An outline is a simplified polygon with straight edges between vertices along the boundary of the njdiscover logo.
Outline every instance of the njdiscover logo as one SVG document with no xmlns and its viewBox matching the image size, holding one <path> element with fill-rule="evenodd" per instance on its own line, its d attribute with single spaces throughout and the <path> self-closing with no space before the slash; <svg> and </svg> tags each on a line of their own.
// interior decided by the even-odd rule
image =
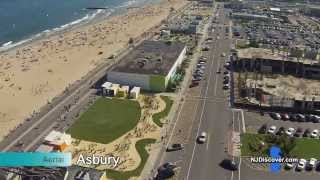
<svg viewBox="0 0 320 180">
<path fill-rule="evenodd" d="M 270 164 L 270 171 L 273 172 L 279 172 L 281 169 L 281 164 L 284 163 L 297 163 L 299 160 L 295 158 L 287 158 L 281 157 L 281 150 L 280 148 L 276 146 L 272 146 L 269 150 L 269 153 L 270 157 L 250 157 L 251 163 L 266 163 Z"/>
</svg>

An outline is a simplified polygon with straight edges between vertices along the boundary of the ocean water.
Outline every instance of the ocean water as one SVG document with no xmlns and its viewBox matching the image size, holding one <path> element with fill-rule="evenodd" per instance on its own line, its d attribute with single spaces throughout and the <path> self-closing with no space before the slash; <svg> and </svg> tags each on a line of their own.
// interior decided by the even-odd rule
<svg viewBox="0 0 320 180">
<path fill-rule="evenodd" d="M 49 34 L 53 32 L 60 31 L 80 23 L 86 23 L 98 17 L 107 17 L 119 11 L 122 11 L 131 6 L 141 6 L 147 3 L 152 3 L 156 0 L 0 0 L 0 50 L 7 49 L 31 40 L 37 37 Z M 108 9 L 102 10 L 88 10 L 87 7 L 102 7 Z"/>
</svg>

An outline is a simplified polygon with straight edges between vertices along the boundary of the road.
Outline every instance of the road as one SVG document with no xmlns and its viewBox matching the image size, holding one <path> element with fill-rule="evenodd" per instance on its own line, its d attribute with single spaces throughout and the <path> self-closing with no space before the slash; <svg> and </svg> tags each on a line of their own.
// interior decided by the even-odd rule
<svg viewBox="0 0 320 180">
<path fill-rule="evenodd" d="M 204 54 L 208 59 L 207 67 L 204 81 L 198 89 L 198 94 L 188 93 L 185 99 L 186 104 L 191 101 L 196 104 L 192 117 L 193 119 L 188 140 L 183 151 L 167 152 L 163 155 L 160 165 L 166 162 L 176 163 L 178 168 L 174 179 L 185 180 L 239 180 L 243 179 L 258 180 L 267 180 L 272 179 L 276 180 L 285 179 L 293 179 L 293 180 L 305 178 L 312 180 L 318 178 L 318 172 L 300 172 L 288 171 L 277 173 L 273 173 L 252 168 L 250 164 L 245 160 L 243 160 L 237 156 L 230 156 L 233 152 L 233 144 L 231 138 L 232 132 L 241 133 L 246 132 L 245 121 L 250 117 L 247 112 L 239 109 L 231 109 L 229 99 L 230 93 L 222 89 L 223 74 L 216 73 L 220 66 L 223 71 L 222 67 L 227 58 L 221 57 L 222 52 L 228 54 L 231 47 L 232 41 L 230 37 L 226 39 L 225 28 L 229 23 L 228 17 L 225 17 L 225 13 L 220 9 L 216 15 L 218 17 L 215 32 L 208 35 L 214 39 L 219 36 L 220 38 L 213 43 L 209 52 Z M 220 164 L 225 159 L 232 159 L 238 163 L 238 171 L 232 172 L 221 167 Z M 207 141 L 205 144 L 198 144 L 196 141 L 197 135 L 204 131 L 208 134 Z M 181 115 L 176 121 L 185 121 L 186 117 Z M 183 108 L 190 110 L 186 105 L 182 108 L 181 113 L 186 113 Z M 169 144 L 175 143 L 178 140 L 173 139 Z M 181 127 L 177 127 L 172 131 L 176 131 Z"/>
<path fill-rule="evenodd" d="M 161 163 L 168 162 L 175 162 L 179 167 L 177 179 L 190 180 L 221 180 L 240 179 L 240 174 L 226 170 L 220 166 L 221 160 L 233 158 L 228 153 L 230 146 L 231 132 L 236 131 L 240 132 L 243 128 L 242 122 L 243 114 L 240 110 L 232 110 L 228 100 L 229 92 L 222 89 L 223 74 L 217 73 L 220 68 L 223 73 L 224 69 L 223 66 L 228 58 L 228 55 L 232 42 L 230 33 L 226 35 L 225 28 L 230 26 L 230 21 L 222 8 L 216 12 L 217 22 L 213 25 L 215 30 L 210 32 L 208 37 L 212 37 L 214 40 L 211 46 L 210 51 L 202 54 L 208 58 L 206 69 L 205 79 L 201 84 L 198 95 L 195 96 L 188 94 L 184 101 L 196 101 L 198 107 L 194 109 L 194 118 L 189 138 L 184 151 L 170 152 L 164 154 Z M 196 139 L 198 134 L 204 131 L 208 133 L 207 142 L 204 144 L 197 144 Z M 226 57 L 221 57 L 222 53 L 226 53 Z M 183 121 L 183 119 L 178 119 L 178 121 Z"/>
<path fill-rule="evenodd" d="M 233 117 L 232 115 L 239 117 L 238 112 L 231 112 L 228 101 L 220 101 L 216 99 L 226 99 L 227 94 L 222 88 L 223 75 L 215 73 L 225 64 L 226 57 L 221 57 L 221 53 L 228 53 L 230 48 L 231 40 L 229 39 L 225 39 L 225 26 L 219 26 L 223 28 L 216 28 L 216 32 L 210 35 L 213 37 L 220 37 L 212 48 L 214 48 L 210 56 L 211 63 L 205 89 L 201 94 L 201 98 L 207 98 L 201 102 L 201 106 L 197 112 L 198 123 L 194 124 L 195 134 L 191 136 L 190 142 L 194 144 L 187 150 L 187 157 L 190 157 L 190 159 L 185 172 L 181 171 L 182 175 L 180 179 L 192 180 L 201 179 L 199 180 L 212 179 L 220 180 L 229 179 L 233 176 L 231 172 L 222 168 L 219 164 L 226 158 L 230 158 L 227 152 L 229 138 L 227 135 L 231 130 L 231 124 Z M 206 144 L 200 145 L 196 143 L 196 137 L 203 131 L 208 133 L 208 138 Z M 228 24 L 229 22 L 225 16 L 223 11 L 218 11 L 218 24 Z"/>
</svg>

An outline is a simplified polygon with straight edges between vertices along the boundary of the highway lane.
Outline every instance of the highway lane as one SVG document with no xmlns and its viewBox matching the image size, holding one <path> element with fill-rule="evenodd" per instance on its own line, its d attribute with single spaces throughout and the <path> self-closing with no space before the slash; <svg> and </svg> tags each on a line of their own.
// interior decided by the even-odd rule
<svg viewBox="0 0 320 180">
<path fill-rule="evenodd" d="M 224 158 L 228 158 L 226 153 L 227 141 L 227 133 L 230 128 L 230 121 L 232 118 L 232 114 L 228 106 L 228 101 L 223 102 L 213 101 L 214 102 L 206 101 L 205 100 L 203 110 L 199 114 L 200 118 L 199 129 L 198 134 L 203 131 L 208 132 L 208 139 L 207 144 L 203 145 L 199 145 L 195 143 L 193 153 L 192 151 L 191 159 L 187 174 L 186 179 L 204 179 L 218 179 L 216 180 L 230 179 L 231 173 L 223 169 L 218 165 Z M 212 77 L 208 83 L 209 90 L 207 94 L 205 94 L 207 98 L 225 97 L 225 93 L 222 89 L 222 75 L 218 74 L 212 74 Z M 224 61 L 218 57 L 223 51 L 229 47 L 227 42 L 221 42 L 225 40 L 221 40 L 217 45 L 215 54 L 217 59 L 213 59 L 215 64 L 213 69 L 210 70 L 216 73 L 220 61 Z M 191 141 L 196 142 L 196 137 L 194 135 Z"/>
<path fill-rule="evenodd" d="M 197 111 L 197 117 L 199 120 L 194 121 L 194 129 L 191 136 L 190 145 L 186 149 L 186 167 L 182 165 L 179 179 L 202 180 L 212 179 L 213 180 L 235 179 L 241 176 L 237 173 L 234 174 L 229 171 L 224 169 L 219 165 L 223 159 L 231 157 L 227 153 L 229 140 L 228 133 L 233 130 L 233 116 L 237 117 L 235 121 L 236 127 L 235 131 L 240 131 L 241 121 L 241 111 L 232 112 L 229 106 L 229 102 L 227 100 L 228 93 L 222 90 L 222 85 L 223 75 L 215 73 L 224 65 L 227 57 L 221 57 L 222 52 L 228 54 L 230 47 L 231 41 L 229 38 L 225 38 L 225 26 L 218 25 L 220 26 L 216 28 L 215 32 L 210 34 L 213 37 L 221 37 L 213 44 L 212 48 L 210 60 L 212 64 L 208 71 L 210 72 L 206 83 L 206 91 L 201 91 L 201 97 L 205 98 Z M 196 144 L 196 136 L 203 131 L 208 133 L 207 143 L 202 145 Z M 218 14 L 218 23 L 223 24 L 228 24 L 229 20 L 225 16 L 222 10 Z M 224 98 L 227 101 L 216 100 Z"/>
</svg>

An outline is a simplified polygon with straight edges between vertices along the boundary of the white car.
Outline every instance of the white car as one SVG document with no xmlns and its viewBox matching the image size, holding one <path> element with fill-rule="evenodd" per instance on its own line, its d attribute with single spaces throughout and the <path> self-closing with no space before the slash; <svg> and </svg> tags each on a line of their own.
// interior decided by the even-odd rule
<svg viewBox="0 0 320 180">
<path fill-rule="evenodd" d="M 199 143 L 205 143 L 206 142 L 206 138 L 207 136 L 206 132 L 201 132 L 201 133 L 198 137 L 197 139 Z"/>
<path fill-rule="evenodd" d="M 300 159 L 297 166 L 297 170 L 301 170 L 305 169 L 307 161 L 304 159 Z"/>
<path fill-rule="evenodd" d="M 295 131 L 295 129 L 291 127 L 287 129 L 285 133 L 286 133 L 286 135 L 290 136 L 294 136 L 293 135 Z"/>
<path fill-rule="evenodd" d="M 271 126 L 270 128 L 269 126 L 268 133 L 271 134 L 275 134 L 276 130 L 276 126 Z"/>
<path fill-rule="evenodd" d="M 221 57 L 225 57 L 226 55 L 227 54 L 223 53 L 222 52 Z"/>
<path fill-rule="evenodd" d="M 270 117 L 271 117 L 276 120 L 277 120 L 281 119 L 281 115 L 278 113 L 272 113 L 274 112 L 270 113 Z"/>
<path fill-rule="evenodd" d="M 313 158 L 311 158 L 309 162 L 308 166 L 313 169 L 314 168 L 315 168 L 317 161 L 317 159 Z"/>
<path fill-rule="evenodd" d="M 319 133 L 319 130 L 316 129 L 312 131 L 310 136 L 313 138 L 317 138 Z"/>
</svg>

